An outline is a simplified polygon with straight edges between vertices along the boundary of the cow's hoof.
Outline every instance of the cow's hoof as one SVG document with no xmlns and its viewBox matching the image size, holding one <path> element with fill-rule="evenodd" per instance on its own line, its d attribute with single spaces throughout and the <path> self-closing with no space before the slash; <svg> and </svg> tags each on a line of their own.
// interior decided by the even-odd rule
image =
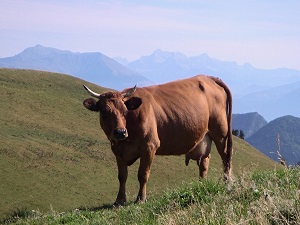
<svg viewBox="0 0 300 225">
<path fill-rule="evenodd" d="M 113 207 L 117 208 L 121 207 L 125 205 L 125 202 L 116 202 L 118 201 L 114 202 Z"/>
<path fill-rule="evenodd" d="M 145 203 L 147 201 L 146 198 L 137 197 L 134 203 L 137 204 L 141 203 Z"/>
</svg>

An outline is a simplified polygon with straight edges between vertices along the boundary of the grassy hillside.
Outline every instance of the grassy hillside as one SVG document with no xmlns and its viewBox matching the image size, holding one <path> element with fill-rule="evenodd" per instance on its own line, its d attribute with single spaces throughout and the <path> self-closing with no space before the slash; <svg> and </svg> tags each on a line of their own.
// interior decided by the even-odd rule
<svg viewBox="0 0 300 225">
<path fill-rule="evenodd" d="M 107 140 L 100 128 L 98 115 L 87 110 L 82 105 L 82 101 L 89 96 L 82 87 L 83 81 L 70 76 L 45 72 L 26 70 L 0 69 L 0 113 L 1 117 L 0 122 L 0 218 L 4 218 L 15 211 L 27 209 L 33 209 L 45 212 L 53 209 L 59 212 L 80 207 L 95 207 L 112 203 L 115 199 L 118 187 L 117 174 L 117 168 Z M 184 164 L 184 157 L 155 157 L 148 188 L 148 198 L 168 188 L 173 188 L 185 182 L 197 181 L 198 173 L 196 163 L 191 163 L 187 168 Z M 234 138 L 233 172 L 237 175 L 243 171 L 273 169 L 278 166 L 244 141 Z M 134 199 L 137 193 L 138 182 L 137 178 L 137 162 L 129 169 L 128 188 L 128 196 L 130 200 Z M 222 178 L 220 158 L 214 148 L 213 150 L 210 170 L 208 176 L 214 179 Z M 88 84 L 91 88 L 100 92 L 105 90 L 92 84 Z"/>
<path fill-rule="evenodd" d="M 201 182 L 193 182 L 184 184 L 172 190 L 166 191 L 145 203 L 146 204 L 133 204 L 117 209 L 113 208 L 81 209 L 77 209 L 64 213 L 60 213 L 53 211 L 46 214 L 36 211 L 19 212 L 18 216 L 12 217 L 5 222 L 12 222 L 16 224 L 104 224 L 185 224 L 189 225 L 194 224 L 229 224 L 233 225 L 248 224 L 258 224 L 262 225 L 277 224 L 300 224 L 300 194 L 299 190 L 300 168 L 284 169 L 263 172 L 261 171 L 248 173 L 238 177 L 228 188 L 224 182 L 207 179 Z"/>
</svg>

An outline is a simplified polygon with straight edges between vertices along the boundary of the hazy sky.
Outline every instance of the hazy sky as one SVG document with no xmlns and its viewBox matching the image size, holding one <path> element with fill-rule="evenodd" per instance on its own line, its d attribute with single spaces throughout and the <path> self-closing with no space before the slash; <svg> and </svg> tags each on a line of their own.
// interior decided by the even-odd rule
<svg viewBox="0 0 300 225">
<path fill-rule="evenodd" d="M 276 68 L 283 67 L 300 69 L 300 0 L 180 0 L 159 0 L 145 1 L 131 0 L 125 1 L 109 0 L 105 1 L 99 0 L 0 0 L 0 57 L 13 56 L 26 48 L 39 44 L 50 47 L 77 52 L 100 52 L 111 57 L 120 56 L 132 61 L 143 55 L 148 55 L 158 48 L 165 51 L 180 52 L 188 56 L 194 56 L 205 53 L 214 58 L 229 61 L 235 61 L 240 64 L 249 63 L 258 68 Z"/>
</svg>

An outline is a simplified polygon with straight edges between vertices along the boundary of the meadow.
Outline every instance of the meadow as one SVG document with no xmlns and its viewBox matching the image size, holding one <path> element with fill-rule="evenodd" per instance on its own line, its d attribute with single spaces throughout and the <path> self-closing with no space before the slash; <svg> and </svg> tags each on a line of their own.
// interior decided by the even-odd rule
<svg viewBox="0 0 300 225">
<path fill-rule="evenodd" d="M 14 216 L 28 212 L 36 212 L 40 215 L 45 215 L 49 212 L 69 212 L 76 209 L 95 209 L 109 206 L 114 202 L 118 188 L 117 169 L 114 156 L 111 151 L 109 143 L 99 125 L 99 115 L 86 110 L 82 105 L 82 101 L 89 97 L 81 85 L 86 84 L 96 92 L 106 91 L 107 89 L 67 75 L 40 71 L 7 69 L 0 69 L 0 113 L 1 117 L 0 124 L 0 219 L 3 221 Z M 160 194 L 178 187 L 198 180 L 198 169 L 195 162 L 186 167 L 184 163 L 184 156 L 157 156 L 154 160 L 148 187 L 148 197 L 149 201 Z M 261 171 L 274 171 L 282 167 L 236 136 L 234 140 L 233 172 L 236 177 L 248 172 Z M 221 160 L 213 146 L 212 153 L 212 158 L 208 176 L 211 182 L 219 182 L 222 176 Z M 137 175 L 138 161 L 129 170 L 129 175 L 127 187 L 129 200 L 134 200 L 138 187 Z M 88 210 L 84 212 L 93 214 L 95 210 Z M 137 208 L 143 206 L 128 206 Z"/>
<path fill-rule="evenodd" d="M 266 224 L 284 224 L 288 225 L 295 224 L 300 224 L 300 183 L 299 185 L 300 171 L 299 167 L 294 169 L 282 169 L 270 171 L 258 171 L 248 174 L 244 174 L 235 179 L 230 185 L 226 185 L 223 181 L 205 180 L 198 182 L 187 183 L 179 187 L 172 190 L 165 191 L 160 195 L 150 200 L 144 204 L 136 204 L 130 203 L 126 206 L 118 208 L 111 208 L 107 207 L 78 209 L 62 213 L 52 211 L 46 214 L 36 211 L 18 212 L 22 214 L 17 215 L 8 222 L 16 224 L 128 224 L 232 224 L 258 224 L 262 225 Z"/>
</svg>

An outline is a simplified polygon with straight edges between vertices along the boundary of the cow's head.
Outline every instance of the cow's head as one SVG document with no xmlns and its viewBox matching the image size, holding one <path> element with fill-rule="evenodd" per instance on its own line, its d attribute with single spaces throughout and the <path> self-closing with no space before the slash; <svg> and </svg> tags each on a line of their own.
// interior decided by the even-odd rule
<svg viewBox="0 0 300 225">
<path fill-rule="evenodd" d="M 125 140 L 128 136 L 128 132 L 126 126 L 126 120 L 128 111 L 137 109 L 142 103 L 142 99 L 135 97 L 131 97 L 136 90 L 136 86 L 130 89 L 126 89 L 125 91 L 121 92 L 108 92 L 101 94 L 92 91 L 84 85 L 83 86 L 87 91 L 90 95 L 98 99 L 98 101 L 92 98 L 89 98 L 83 101 L 83 105 L 88 109 L 96 112 L 100 112 L 100 124 L 107 137 L 110 141 L 114 141 Z"/>
</svg>

